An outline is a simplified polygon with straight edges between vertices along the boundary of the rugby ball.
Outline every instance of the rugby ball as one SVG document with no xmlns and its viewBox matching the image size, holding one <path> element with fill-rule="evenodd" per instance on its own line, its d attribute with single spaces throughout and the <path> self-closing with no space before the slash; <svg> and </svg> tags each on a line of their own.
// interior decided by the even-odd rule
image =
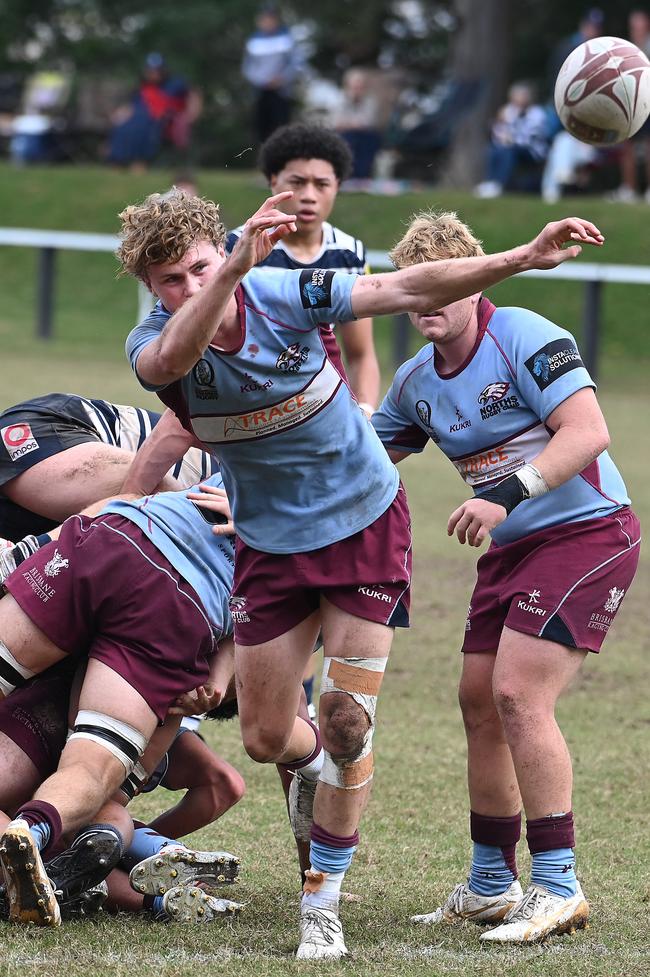
<svg viewBox="0 0 650 977">
<path fill-rule="evenodd" d="M 560 69 L 556 82 L 554 96 L 556 110 L 565 129 L 581 141 L 598 146 L 614 145 L 627 139 L 639 130 L 650 114 L 650 62 L 644 53 L 629 41 L 614 37 L 599 37 L 585 42 L 572 51 Z"/>
</svg>

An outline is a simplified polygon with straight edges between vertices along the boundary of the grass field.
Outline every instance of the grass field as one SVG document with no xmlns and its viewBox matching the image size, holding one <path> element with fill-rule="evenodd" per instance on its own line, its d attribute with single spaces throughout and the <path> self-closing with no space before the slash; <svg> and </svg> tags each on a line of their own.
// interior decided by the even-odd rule
<svg viewBox="0 0 650 977">
<path fill-rule="evenodd" d="M 446 516 L 467 494 L 453 469 L 433 447 L 403 467 L 414 520 L 415 552 L 413 628 L 398 634 L 379 705 L 375 791 L 362 828 L 362 844 L 345 884 L 362 899 L 342 907 L 352 960 L 327 966 L 327 973 L 392 977 L 515 974 L 530 977 L 639 977 L 650 972 L 650 833 L 648 829 L 650 742 L 648 590 L 650 565 L 643 553 L 640 573 L 600 657 L 590 656 L 579 679 L 560 704 L 559 717 L 574 756 L 578 870 L 592 907 L 592 927 L 573 938 L 556 938 L 544 946 L 507 950 L 479 945 L 477 928 L 421 929 L 408 925 L 408 914 L 432 909 L 465 874 L 468 854 L 464 738 L 456 698 L 460 646 L 476 554 L 445 537 Z M 243 755 L 236 724 L 206 727 L 208 741 L 242 771 L 249 787 L 245 798 L 219 822 L 190 839 L 198 847 L 226 847 L 242 856 L 242 878 L 233 896 L 247 903 L 241 918 L 225 925 L 181 928 L 123 916 L 67 925 L 56 931 L 17 930 L 2 923 L 2 977 L 179 977 L 199 972 L 260 977 L 304 973 L 294 960 L 299 876 L 274 770 L 254 765 Z M 10 264 L 0 248 L 0 268 L 10 276 L 0 317 L 0 406 L 49 389 L 73 390 L 127 403 L 152 403 L 133 381 L 118 349 L 133 312 L 134 292 L 128 283 L 111 284 L 110 258 L 99 258 L 77 277 L 71 257 L 61 292 L 61 338 L 48 349 L 36 348 L 31 339 L 32 282 L 24 281 L 27 255 L 12 251 L 22 264 L 11 278 Z M 618 367 L 606 373 L 600 398 L 610 425 L 614 458 L 621 467 L 642 522 L 649 517 L 647 418 L 650 398 L 641 383 L 647 351 L 647 299 L 640 288 L 627 290 L 635 355 L 626 358 L 610 353 Z M 117 179 L 97 181 L 97 172 L 81 171 L 72 185 L 72 171 L 56 171 L 55 176 L 89 198 L 84 213 L 73 212 L 40 188 L 38 173 L 6 174 L 7 224 L 113 230 L 108 221 L 88 223 L 115 203 Z M 541 219 L 537 202 L 503 201 L 500 247 L 531 235 Z M 174 802 L 175 796 L 160 790 L 135 802 L 132 813 L 144 819 Z M 647 211 L 630 208 L 621 234 L 647 235 Z M 30 204 L 28 219 L 12 196 L 11 180 L 22 180 L 23 195 L 41 201 L 43 213 Z M 135 185 L 122 177 L 125 198 L 139 197 L 151 187 L 151 176 Z M 239 186 L 242 178 L 205 177 L 205 188 Z M 518 301 L 537 309 L 541 291 L 524 291 Z M 241 218 L 243 198 L 232 190 L 231 221 Z M 389 242 L 380 229 L 367 243 L 381 248 Z M 404 214 L 432 200 L 403 200 Z M 518 859 L 525 879 L 528 866 L 524 843 Z M 623 247 L 617 260 L 640 261 Z"/>
</svg>

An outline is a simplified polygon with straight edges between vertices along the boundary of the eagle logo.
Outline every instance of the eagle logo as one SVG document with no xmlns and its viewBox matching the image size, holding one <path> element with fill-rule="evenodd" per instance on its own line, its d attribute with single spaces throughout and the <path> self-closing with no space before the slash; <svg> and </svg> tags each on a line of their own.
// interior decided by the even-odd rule
<svg viewBox="0 0 650 977">
<path fill-rule="evenodd" d="M 504 398 L 510 387 L 510 383 L 506 382 L 492 382 L 486 386 L 478 397 L 478 402 L 482 407 L 491 402 L 494 403 Z"/>
<path fill-rule="evenodd" d="M 298 342 L 287 347 L 278 357 L 276 363 L 276 368 L 284 372 L 294 373 L 299 371 L 303 363 L 307 361 L 310 351 L 308 346 L 301 347 Z"/>
</svg>

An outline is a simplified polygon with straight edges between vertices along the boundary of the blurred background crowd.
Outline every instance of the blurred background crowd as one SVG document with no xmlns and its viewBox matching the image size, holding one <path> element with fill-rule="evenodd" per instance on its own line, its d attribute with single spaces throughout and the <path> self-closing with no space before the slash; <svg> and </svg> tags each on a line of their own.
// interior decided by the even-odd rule
<svg viewBox="0 0 650 977">
<path fill-rule="evenodd" d="M 312 9 L 298 2 L 260 4 L 258 0 L 187 0 L 183 5 L 142 0 L 5 0 L 5 46 L 0 49 L 0 153 L 17 164 L 94 162 L 137 170 L 160 164 L 174 169 L 178 183 L 192 186 L 197 167 L 254 167 L 259 146 L 278 127 L 292 120 L 320 121 L 338 130 L 353 151 L 354 169 L 347 188 L 394 194 L 421 182 L 475 190 L 483 198 L 514 191 L 540 194 L 551 203 L 567 191 L 601 192 L 620 202 L 650 201 L 650 123 L 628 142 L 606 150 L 594 150 L 563 131 L 553 107 L 553 84 L 561 63 L 578 44 L 600 35 L 626 36 L 650 56 L 650 13 L 636 4 L 618 0 L 591 7 L 559 0 L 350 0 L 324 0 Z"/>
</svg>

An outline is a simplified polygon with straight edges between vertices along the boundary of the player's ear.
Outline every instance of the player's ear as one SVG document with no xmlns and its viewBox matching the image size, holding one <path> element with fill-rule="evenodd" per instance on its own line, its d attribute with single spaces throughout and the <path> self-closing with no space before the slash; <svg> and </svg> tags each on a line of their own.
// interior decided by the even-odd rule
<svg viewBox="0 0 650 977">
<path fill-rule="evenodd" d="M 142 282 L 147 289 L 153 294 L 155 294 L 150 280 L 149 278 L 146 274 L 141 278 Z"/>
</svg>

